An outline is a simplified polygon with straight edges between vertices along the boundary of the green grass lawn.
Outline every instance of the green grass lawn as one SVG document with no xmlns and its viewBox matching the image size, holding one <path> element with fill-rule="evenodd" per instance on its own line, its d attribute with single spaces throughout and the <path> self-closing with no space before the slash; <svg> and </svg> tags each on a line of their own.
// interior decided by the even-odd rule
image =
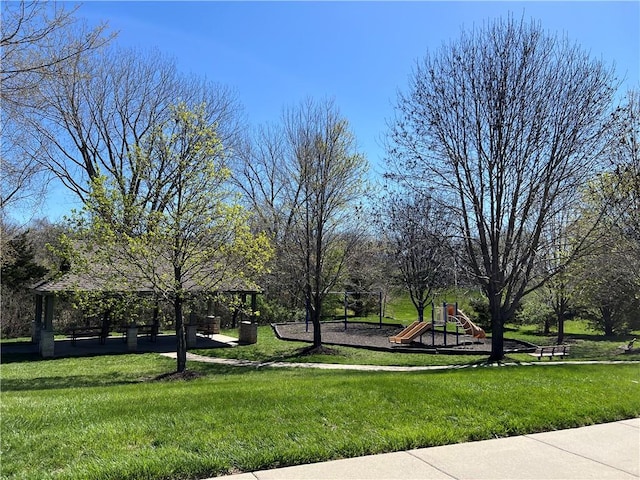
<svg viewBox="0 0 640 480">
<path fill-rule="evenodd" d="M 640 416 L 640 364 L 592 365 L 556 365 L 552 367 L 486 366 L 486 355 L 401 354 L 335 346 L 332 355 L 303 355 L 306 343 L 278 341 L 270 327 L 260 327 L 256 345 L 198 352 L 206 355 L 264 361 L 278 360 L 389 365 L 466 365 L 470 368 L 423 372 L 398 373 L 226 367 L 190 361 L 188 367 L 200 376 L 190 381 L 157 381 L 159 375 L 175 370 L 175 361 L 152 353 L 49 360 L 4 355 L 0 367 L 1 388 L 0 399 L 1 478 L 23 479 L 187 479 L 437 445 L 515 435 L 586 425 Z M 567 322 L 566 339 L 572 346 L 570 360 L 640 360 L 640 355 L 621 354 L 618 347 L 630 337 L 606 338 L 588 330 L 583 322 Z M 542 335 L 533 326 L 510 326 L 505 336 L 543 345 L 554 343 L 555 337 Z M 532 362 L 530 355 L 509 355 L 512 362 Z"/>
<path fill-rule="evenodd" d="M 564 365 L 551 368 L 515 367 L 483 367 L 419 373 L 379 373 L 231 368 L 190 362 L 189 367 L 203 376 L 191 381 L 149 381 L 175 367 L 175 361 L 153 354 L 144 354 L 6 363 L 2 365 L 1 425 L 3 478 L 118 479 L 143 479 L 195 478 L 390 451 L 529 433 L 640 416 L 640 372 L 637 365 Z"/>
</svg>

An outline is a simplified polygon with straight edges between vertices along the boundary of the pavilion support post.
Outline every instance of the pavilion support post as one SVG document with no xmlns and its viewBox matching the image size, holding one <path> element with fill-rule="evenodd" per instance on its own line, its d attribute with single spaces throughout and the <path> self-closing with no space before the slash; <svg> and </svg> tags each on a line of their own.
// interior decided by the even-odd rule
<svg viewBox="0 0 640 480">
<path fill-rule="evenodd" d="M 207 301 L 207 316 L 217 316 L 220 310 L 220 306 L 219 293 L 214 291 Z"/>
<path fill-rule="evenodd" d="M 241 300 L 241 306 L 242 304 L 241 311 L 242 313 L 240 318 L 241 322 L 245 317 L 246 319 L 246 314 L 243 312 L 246 312 L 247 302 L 247 294 L 243 292 L 240 296 Z M 253 317 L 251 314 L 249 319 L 252 323 L 253 321 Z"/>
<path fill-rule="evenodd" d="M 195 312 L 191 311 L 189 315 L 189 323 L 186 324 L 186 342 L 187 348 L 195 348 L 197 345 L 197 335 L 198 321 L 197 316 Z"/>
<path fill-rule="evenodd" d="M 193 324 L 190 324 L 186 325 L 186 342 L 187 348 L 195 348 L 197 345 L 197 325 Z"/>
<path fill-rule="evenodd" d="M 250 295 L 251 301 L 251 306 L 252 316 L 255 316 L 255 314 L 257 311 L 257 294 L 254 292 L 253 291 Z"/>
<path fill-rule="evenodd" d="M 43 308 L 44 300 L 42 295 L 36 293 L 35 298 L 35 315 L 34 319 L 32 323 L 31 336 L 31 340 L 33 344 L 39 344 L 40 340 L 40 333 L 42 329 L 42 324 Z"/>
<path fill-rule="evenodd" d="M 128 326 L 127 331 L 126 337 L 127 341 L 127 350 L 133 352 L 137 351 L 137 339 L 138 329 L 137 324 L 133 323 Z"/>
<path fill-rule="evenodd" d="M 50 294 L 45 296 L 44 301 L 44 329 L 47 330 L 53 331 L 53 326 L 55 303 L 55 296 Z"/>
<path fill-rule="evenodd" d="M 42 330 L 40 333 L 39 351 L 42 358 L 51 358 L 55 356 L 54 339 L 54 332 L 50 330 Z"/>
<path fill-rule="evenodd" d="M 55 297 L 52 295 L 46 295 L 44 298 L 44 328 L 40 330 L 39 347 L 39 351 L 42 358 L 52 358 L 55 354 L 55 347 L 53 326 L 53 322 L 55 302 Z"/>
<path fill-rule="evenodd" d="M 198 326 L 197 321 L 197 317 L 196 313 L 192 311 L 189 316 L 189 322 L 186 326 L 186 344 L 187 348 L 195 348 L 197 345 L 197 330 Z"/>
</svg>

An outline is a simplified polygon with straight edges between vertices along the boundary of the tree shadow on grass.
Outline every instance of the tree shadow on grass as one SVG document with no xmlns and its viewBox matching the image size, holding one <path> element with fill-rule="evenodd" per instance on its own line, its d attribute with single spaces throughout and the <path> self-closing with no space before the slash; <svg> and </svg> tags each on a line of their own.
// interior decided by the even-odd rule
<svg viewBox="0 0 640 480">
<path fill-rule="evenodd" d="M 2 388 L 3 392 L 30 391 L 79 388 L 113 386 L 140 383 L 140 380 L 131 379 L 127 380 L 123 379 L 118 376 L 114 378 L 109 378 L 109 376 L 102 376 L 98 377 L 89 375 L 67 375 L 63 376 L 36 377 L 16 379 L 2 379 Z"/>
<path fill-rule="evenodd" d="M 2 353 L 0 356 L 0 363 L 4 364 L 21 363 L 38 361 L 43 359 L 36 353 L 16 353 L 8 354 Z"/>
<path fill-rule="evenodd" d="M 316 355 L 337 356 L 343 355 L 343 353 L 334 348 L 332 348 L 322 345 L 319 347 L 315 347 L 312 345 L 301 347 L 287 353 L 280 353 L 260 360 L 260 363 L 287 362 L 290 361 L 301 360 L 307 357 Z"/>
<path fill-rule="evenodd" d="M 246 373 L 246 367 L 239 367 L 222 365 L 202 364 L 194 361 L 188 363 L 188 373 L 184 375 L 176 374 L 175 370 L 168 369 L 163 373 L 145 372 L 124 374 L 119 372 L 110 372 L 90 374 L 76 374 L 13 378 L 2 378 L 2 392 L 9 392 L 100 387 L 108 387 L 138 384 L 164 380 L 182 380 L 212 377 L 222 375 L 237 375 Z M 54 361 L 59 359 L 43 359 L 37 355 L 12 354 L 7 356 L 7 361 L 2 363 L 31 363 L 36 362 L 44 364 L 42 370 L 46 371 L 46 363 Z M 87 362 L 87 370 L 91 370 L 91 364 Z M 103 355 L 94 355 L 95 358 Z"/>
</svg>

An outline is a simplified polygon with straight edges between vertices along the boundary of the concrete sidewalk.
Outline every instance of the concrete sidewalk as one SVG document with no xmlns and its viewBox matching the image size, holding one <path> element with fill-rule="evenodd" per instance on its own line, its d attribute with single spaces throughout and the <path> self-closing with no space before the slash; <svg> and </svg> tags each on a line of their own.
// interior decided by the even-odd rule
<svg viewBox="0 0 640 480">
<path fill-rule="evenodd" d="M 220 477 L 216 480 L 281 480 L 294 479 L 298 480 L 327 479 L 343 480 L 442 479 L 495 479 L 516 480 L 525 479 L 540 480 L 563 479 L 613 479 L 620 480 L 640 478 L 640 418 L 579 428 L 421 449 L 305 465 Z"/>
<path fill-rule="evenodd" d="M 295 368 L 352 371 L 383 372 L 411 372 L 464 369 L 475 368 L 501 368 L 511 366 L 538 366 L 542 367 L 564 365 L 640 364 L 638 361 L 543 361 L 509 363 L 509 362 L 490 364 L 432 365 L 426 366 L 401 366 L 357 364 L 333 364 L 329 363 L 272 361 L 257 361 L 228 358 L 222 358 L 200 355 L 187 352 L 187 360 L 220 365 L 253 368 Z M 234 338 L 220 335 L 210 337 L 217 342 L 223 344 L 232 345 Z M 177 354 L 173 351 L 160 354 L 175 360 Z"/>
</svg>

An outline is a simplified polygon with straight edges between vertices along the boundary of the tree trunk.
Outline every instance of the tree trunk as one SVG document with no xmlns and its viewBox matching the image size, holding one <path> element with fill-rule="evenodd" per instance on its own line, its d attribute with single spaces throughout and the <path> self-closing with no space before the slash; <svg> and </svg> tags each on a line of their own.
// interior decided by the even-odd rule
<svg viewBox="0 0 640 480">
<path fill-rule="evenodd" d="M 562 309 L 562 310 L 558 315 L 557 322 L 558 320 L 558 327 L 557 344 L 560 345 L 564 342 L 564 324 L 565 318 L 564 313 L 564 309 Z"/>
<path fill-rule="evenodd" d="M 185 330 L 183 316 L 183 298 L 181 293 L 177 293 L 174 302 L 175 318 L 177 350 L 177 372 L 180 373 L 186 371 L 186 355 L 187 351 Z"/>
<path fill-rule="evenodd" d="M 604 334 L 606 337 L 613 336 L 614 332 L 613 324 L 614 326 L 613 317 L 614 313 L 613 313 L 611 308 L 607 307 L 603 307 L 601 310 L 604 330 Z"/>
<path fill-rule="evenodd" d="M 496 362 L 504 359 L 504 319 L 502 314 L 501 299 L 499 295 L 492 295 L 489 297 L 491 317 L 492 331 L 491 353 L 489 359 L 490 362 Z"/>
<path fill-rule="evenodd" d="M 105 339 L 108 335 L 110 330 L 110 310 L 105 310 L 103 313 L 102 321 L 101 326 L 101 334 Z"/>
<path fill-rule="evenodd" d="M 543 332 L 544 335 L 549 335 L 550 333 L 551 326 L 551 322 L 549 317 L 546 317 L 544 321 Z"/>
<path fill-rule="evenodd" d="M 321 324 L 320 320 L 321 314 L 321 307 L 322 303 L 320 299 L 316 296 L 313 300 L 312 321 L 314 329 L 313 342 L 313 349 L 321 347 L 322 343 L 321 336 Z"/>
<path fill-rule="evenodd" d="M 321 325 L 319 319 L 316 319 L 314 314 L 313 325 L 314 329 L 313 342 L 313 348 L 317 348 L 321 347 L 322 343 L 321 338 Z"/>
<path fill-rule="evenodd" d="M 489 358 L 489 362 L 495 362 L 500 361 L 504 359 L 504 326 L 501 320 L 492 320 L 492 335 L 491 354 Z"/>
<path fill-rule="evenodd" d="M 159 304 L 158 299 L 155 299 L 155 301 L 153 311 L 153 318 L 152 322 L 155 329 L 156 327 L 156 331 L 159 331 L 159 320 L 160 308 Z"/>
<path fill-rule="evenodd" d="M 231 328 L 233 329 L 237 328 L 238 324 L 239 309 L 234 307 L 232 315 L 232 323 Z"/>
</svg>

